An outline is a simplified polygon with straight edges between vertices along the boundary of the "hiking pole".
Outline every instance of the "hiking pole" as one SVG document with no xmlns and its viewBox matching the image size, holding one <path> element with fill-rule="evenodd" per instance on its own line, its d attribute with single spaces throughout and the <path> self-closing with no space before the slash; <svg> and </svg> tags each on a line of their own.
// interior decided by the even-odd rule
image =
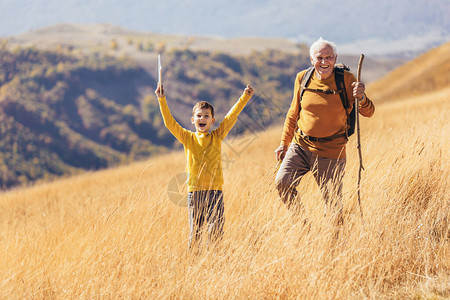
<svg viewBox="0 0 450 300">
<path fill-rule="evenodd" d="M 355 102 L 354 102 L 356 118 L 357 141 L 357 146 L 359 157 L 359 167 L 357 185 L 357 194 L 360 211 L 362 221 L 363 219 L 363 213 L 361 203 L 360 195 L 360 191 L 361 171 L 364 170 L 364 169 L 362 161 L 361 144 L 360 132 L 359 113 L 359 100 L 356 96 L 355 98 Z M 360 57 L 357 70 L 357 82 L 360 82 L 360 77 L 362 64 L 364 59 L 364 55 L 362 54 L 361 53 Z"/>
</svg>

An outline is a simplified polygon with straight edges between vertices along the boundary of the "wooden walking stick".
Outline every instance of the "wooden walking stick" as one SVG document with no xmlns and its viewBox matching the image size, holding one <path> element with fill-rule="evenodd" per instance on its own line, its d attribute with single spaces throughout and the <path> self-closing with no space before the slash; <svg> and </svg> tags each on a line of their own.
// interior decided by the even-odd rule
<svg viewBox="0 0 450 300">
<path fill-rule="evenodd" d="M 355 98 L 355 102 L 354 102 L 356 118 L 357 143 L 357 147 L 359 156 L 359 169 L 358 173 L 357 190 L 358 203 L 359 203 L 361 218 L 363 221 L 363 214 L 360 197 L 360 191 L 361 171 L 364 170 L 364 169 L 362 161 L 361 144 L 360 132 L 359 115 L 359 100 L 356 96 Z M 360 82 L 360 77 L 362 64 L 364 59 L 364 55 L 362 54 L 361 53 L 360 57 L 357 70 L 357 82 Z"/>
</svg>

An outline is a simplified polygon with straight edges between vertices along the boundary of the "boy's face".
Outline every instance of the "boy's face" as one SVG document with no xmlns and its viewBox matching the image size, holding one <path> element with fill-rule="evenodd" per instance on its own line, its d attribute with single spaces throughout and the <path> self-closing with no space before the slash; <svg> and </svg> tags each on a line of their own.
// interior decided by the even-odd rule
<svg viewBox="0 0 450 300">
<path fill-rule="evenodd" d="M 209 132 L 211 126 L 215 123 L 215 119 L 216 118 L 212 117 L 211 109 L 207 108 L 198 108 L 196 109 L 195 109 L 193 117 L 191 119 L 192 124 L 194 124 L 197 132 Z"/>
</svg>

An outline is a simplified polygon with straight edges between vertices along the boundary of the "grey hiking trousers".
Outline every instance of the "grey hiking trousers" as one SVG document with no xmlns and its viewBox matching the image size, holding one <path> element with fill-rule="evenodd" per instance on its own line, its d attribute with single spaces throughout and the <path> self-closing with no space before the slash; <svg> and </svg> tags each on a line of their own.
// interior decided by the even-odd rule
<svg viewBox="0 0 450 300">
<path fill-rule="evenodd" d="M 343 179 L 346 159 L 332 159 L 320 157 L 306 150 L 296 143 L 292 143 L 289 148 L 283 160 L 277 173 L 275 181 L 278 192 L 283 202 L 289 207 L 296 205 L 297 190 L 296 189 L 302 178 L 307 172 L 311 171 L 321 191 L 326 204 L 332 208 L 335 212 L 341 213 L 342 209 L 342 195 Z"/>
<path fill-rule="evenodd" d="M 207 190 L 205 191 L 196 191 L 188 193 L 189 221 L 190 228 L 189 243 L 189 249 L 200 244 L 202 233 L 202 229 L 206 222 L 208 237 L 207 244 L 221 239 L 223 235 L 224 219 L 224 207 L 223 194 L 221 190 Z"/>
</svg>

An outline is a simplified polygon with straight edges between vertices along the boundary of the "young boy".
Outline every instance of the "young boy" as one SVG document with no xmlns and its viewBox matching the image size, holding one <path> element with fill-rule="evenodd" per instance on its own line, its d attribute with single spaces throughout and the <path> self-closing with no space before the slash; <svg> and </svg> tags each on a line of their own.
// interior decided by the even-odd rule
<svg viewBox="0 0 450 300">
<path fill-rule="evenodd" d="M 193 108 L 193 114 L 190 121 L 195 125 L 196 132 L 189 131 L 179 125 L 171 114 L 166 101 L 163 86 L 159 84 L 155 92 L 158 98 L 161 112 L 165 125 L 184 147 L 187 161 L 186 169 L 188 177 L 187 183 L 188 189 L 189 225 L 190 225 L 189 248 L 200 243 L 201 229 L 206 220 L 208 227 L 208 242 L 213 242 L 222 237 L 224 222 L 224 208 L 222 188 L 223 180 L 221 157 L 221 144 L 236 122 L 239 115 L 254 93 L 253 88 L 248 84 L 241 97 L 224 118 L 216 130 L 209 131 L 215 122 L 213 105 L 205 101 L 198 102 Z"/>
</svg>

